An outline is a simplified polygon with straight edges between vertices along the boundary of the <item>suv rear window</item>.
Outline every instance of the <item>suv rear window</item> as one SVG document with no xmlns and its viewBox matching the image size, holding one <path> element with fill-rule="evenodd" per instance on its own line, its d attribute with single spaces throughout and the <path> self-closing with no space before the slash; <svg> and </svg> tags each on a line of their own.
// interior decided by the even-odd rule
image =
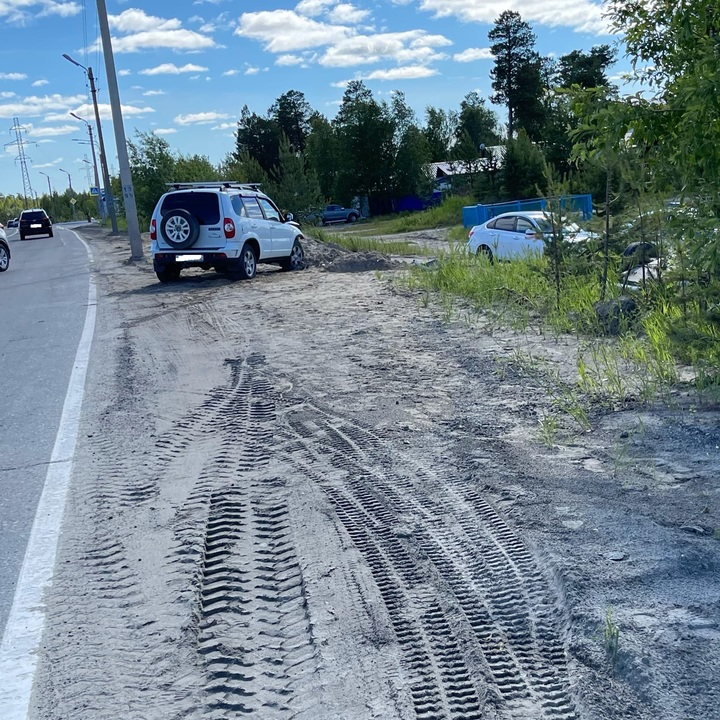
<svg viewBox="0 0 720 720">
<path fill-rule="evenodd" d="M 220 216 L 218 198 L 217 194 L 213 193 L 189 191 L 187 192 L 178 192 L 168 195 L 163 201 L 160 212 L 163 217 L 167 212 L 178 209 L 182 209 L 186 210 L 196 217 L 200 225 L 212 225 L 220 223 Z"/>
<path fill-rule="evenodd" d="M 21 220 L 28 220 L 32 221 L 43 220 L 47 219 L 47 214 L 43 211 L 26 211 L 21 214 Z"/>
</svg>

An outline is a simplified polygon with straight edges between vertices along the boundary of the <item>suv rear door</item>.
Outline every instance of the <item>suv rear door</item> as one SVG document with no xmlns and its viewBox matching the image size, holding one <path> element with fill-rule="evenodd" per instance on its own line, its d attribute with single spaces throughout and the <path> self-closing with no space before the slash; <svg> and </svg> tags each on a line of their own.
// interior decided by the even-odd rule
<svg viewBox="0 0 720 720">
<path fill-rule="evenodd" d="M 162 218 L 170 211 L 180 209 L 186 210 L 196 218 L 200 227 L 198 239 L 192 246 L 192 250 L 217 250 L 225 247 L 226 241 L 222 226 L 224 217 L 221 211 L 218 193 L 199 190 L 185 190 L 178 192 L 173 192 L 166 195 L 160 209 L 160 217 L 158 221 L 158 243 L 169 248 L 160 229 Z"/>
<path fill-rule="evenodd" d="M 274 256 L 273 247 L 273 236 L 272 223 L 265 218 L 265 216 L 256 196 L 242 196 L 241 200 L 246 213 L 251 231 L 257 236 L 260 246 L 260 255 L 262 259 Z"/>
</svg>

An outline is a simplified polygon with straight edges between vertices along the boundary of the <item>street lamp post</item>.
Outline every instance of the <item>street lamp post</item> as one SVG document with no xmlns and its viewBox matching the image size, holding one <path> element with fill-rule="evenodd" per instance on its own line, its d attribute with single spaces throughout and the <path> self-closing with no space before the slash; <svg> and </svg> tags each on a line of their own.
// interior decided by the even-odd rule
<svg viewBox="0 0 720 720">
<path fill-rule="evenodd" d="M 59 168 L 58 168 L 60 171 L 66 173 L 68 177 L 69 189 L 72 195 L 73 188 L 72 187 L 71 176 L 69 172 L 63 169 Z M 71 204 L 73 212 L 73 220 L 75 220 L 75 203 L 73 202 L 74 198 L 71 197 Z"/>
<path fill-rule="evenodd" d="M 95 184 L 98 191 L 97 201 L 98 209 L 100 216 L 104 218 L 105 214 L 101 194 L 101 188 L 99 180 L 98 170 L 93 136 L 92 125 L 88 122 L 71 111 L 70 115 L 86 124 L 88 132 L 92 154 Z"/>
<path fill-rule="evenodd" d="M 73 59 L 67 54 L 63 54 L 64 58 L 73 64 L 83 69 L 87 74 L 90 86 L 96 122 L 100 156 L 100 163 L 103 175 L 103 182 L 105 186 L 105 199 L 112 226 L 112 233 L 117 235 L 118 231 L 117 221 L 110 181 L 103 137 L 97 100 L 95 81 L 91 67 L 87 68 Z"/>
<path fill-rule="evenodd" d="M 58 167 L 59 171 L 66 173 L 68 177 L 69 191 L 73 192 L 71 177 L 71 173 Z"/>
<path fill-rule="evenodd" d="M 47 178 L 49 198 L 50 207 L 51 215 L 53 210 L 53 197 L 50 177 L 48 174 L 38 170 L 39 174 L 43 175 Z"/>
</svg>

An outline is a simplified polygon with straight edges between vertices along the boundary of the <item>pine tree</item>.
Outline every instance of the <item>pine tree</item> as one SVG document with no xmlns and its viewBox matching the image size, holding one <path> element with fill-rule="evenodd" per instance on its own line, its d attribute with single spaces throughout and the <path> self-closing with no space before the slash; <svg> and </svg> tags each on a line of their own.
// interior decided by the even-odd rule
<svg viewBox="0 0 720 720">
<path fill-rule="evenodd" d="M 495 22 L 495 27 L 487 34 L 492 43 L 491 50 L 495 58 L 495 65 L 491 72 L 492 84 L 495 94 L 489 99 L 496 104 L 505 104 L 508 109 L 508 136 L 512 139 L 516 124 L 516 118 L 523 113 L 521 107 L 539 101 L 542 85 L 539 79 L 540 58 L 534 48 L 536 38 L 529 25 L 522 20 L 519 13 L 512 11 L 504 11 Z"/>
</svg>

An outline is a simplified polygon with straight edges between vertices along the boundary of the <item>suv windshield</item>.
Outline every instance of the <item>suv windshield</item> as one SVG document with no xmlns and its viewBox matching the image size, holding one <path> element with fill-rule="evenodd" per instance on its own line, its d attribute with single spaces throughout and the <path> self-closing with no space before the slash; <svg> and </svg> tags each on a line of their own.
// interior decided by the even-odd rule
<svg viewBox="0 0 720 720">
<path fill-rule="evenodd" d="M 167 213 L 173 210 L 182 209 L 186 210 L 196 217 L 200 225 L 211 225 L 218 224 L 220 220 L 218 197 L 216 193 L 200 192 L 191 191 L 189 192 L 177 192 L 169 194 L 164 200 L 160 211 L 163 216 Z"/>
</svg>

